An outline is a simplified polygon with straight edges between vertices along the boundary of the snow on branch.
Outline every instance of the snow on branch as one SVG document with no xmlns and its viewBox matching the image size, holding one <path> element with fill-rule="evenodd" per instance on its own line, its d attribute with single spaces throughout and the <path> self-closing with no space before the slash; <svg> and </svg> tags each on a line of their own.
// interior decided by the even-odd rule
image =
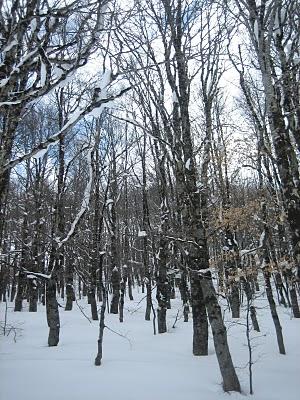
<svg viewBox="0 0 300 400">
<path fill-rule="evenodd" d="M 58 243 L 58 248 L 61 248 L 63 245 L 65 243 L 75 234 L 77 226 L 87 210 L 89 206 L 90 199 L 93 179 L 92 154 L 95 146 L 91 146 L 88 151 L 87 160 L 89 168 L 89 175 L 87 184 L 84 191 L 81 207 L 74 220 L 71 226 L 69 231 L 65 237 L 65 238 L 61 240 L 59 238 Z"/>
<path fill-rule="evenodd" d="M 97 100 L 91 103 L 85 108 L 81 108 L 72 114 L 70 118 L 62 128 L 57 133 L 41 143 L 29 152 L 7 163 L 2 169 L 3 172 L 13 168 L 19 164 L 31 158 L 36 155 L 40 152 L 44 150 L 48 150 L 50 146 L 51 146 L 57 143 L 62 135 L 64 135 L 68 129 L 72 128 L 78 121 L 87 116 L 91 115 L 99 117 L 105 107 L 112 105 L 108 103 L 110 103 L 116 99 L 120 97 L 125 93 L 131 89 L 131 87 L 128 87 L 121 90 L 115 95 L 109 97 L 97 99 Z"/>
<path fill-rule="evenodd" d="M 51 278 L 51 275 L 49 275 L 41 273 L 30 271 L 24 268 L 21 268 L 22 272 L 26 274 L 27 278 L 31 278 L 32 279 L 34 277 L 42 279 L 47 280 Z"/>
<path fill-rule="evenodd" d="M 138 237 L 147 237 L 147 232 L 144 230 L 140 230 L 138 233 Z"/>
</svg>

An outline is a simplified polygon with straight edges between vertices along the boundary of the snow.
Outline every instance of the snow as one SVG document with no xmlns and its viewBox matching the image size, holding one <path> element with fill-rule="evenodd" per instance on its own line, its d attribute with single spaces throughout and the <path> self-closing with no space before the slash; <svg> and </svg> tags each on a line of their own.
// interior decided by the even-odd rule
<svg viewBox="0 0 300 400">
<path fill-rule="evenodd" d="M 109 84 L 110 84 L 111 80 L 111 71 L 110 69 L 106 69 L 102 76 L 100 84 L 100 88 L 101 90 L 106 89 Z"/>
<path fill-rule="evenodd" d="M 59 241 L 58 247 L 60 248 L 63 244 L 67 242 L 74 233 L 75 229 L 76 229 L 77 225 L 85 213 L 89 206 L 90 199 L 93 179 L 92 157 L 93 148 L 91 146 L 88 151 L 87 157 L 87 161 L 89 169 L 89 174 L 88 181 L 85 188 L 82 201 L 80 210 L 79 211 L 73 221 L 71 225 L 70 229 L 68 233 L 63 240 Z"/>
<path fill-rule="evenodd" d="M 9 80 L 9 78 L 4 78 L 0 80 L 0 88 L 5 86 L 8 82 Z M 0 103 L 5 105 L 5 102 L 2 102 Z"/>
<path fill-rule="evenodd" d="M 209 338 L 209 355 L 205 357 L 192 357 L 192 319 L 187 323 L 183 323 L 181 303 L 177 289 L 175 300 L 171 300 L 172 309 L 167 311 L 168 321 L 168 332 L 162 335 L 153 336 L 152 323 L 144 320 L 145 302 L 144 295 L 135 291 L 133 303 L 126 300 L 124 311 L 124 324 L 119 324 L 118 315 L 107 314 L 105 323 L 109 328 L 127 337 L 123 338 L 108 330 L 104 330 L 103 361 L 100 367 L 94 366 L 93 362 L 96 355 L 98 332 L 98 321 L 87 321 L 76 305 L 73 311 L 67 313 L 60 308 L 61 326 L 61 336 L 59 346 L 50 348 L 46 345 L 48 332 L 44 307 L 39 304 L 37 313 L 29 313 L 27 304 L 26 311 L 19 313 L 13 312 L 13 303 L 8 303 L 8 323 L 21 330 L 14 343 L 12 332 L 8 337 L 0 336 L 0 400 L 71 400 L 94 399 L 115 400 L 121 398 L 125 400 L 229 400 L 228 394 L 222 392 L 220 373 L 213 346 L 211 332 Z M 257 303 L 257 317 L 261 329 L 260 333 L 251 332 L 254 356 L 253 374 L 254 388 L 254 395 L 250 397 L 248 386 L 247 352 L 244 318 L 233 321 L 226 311 L 224 315 L 228 328 L 228 337 L 233 359 L 241 383 L 243 394 L 231 393 L 230 400 L 245 400 L 246 396 L 252 400 L 298 400 L 299 363 L 300 351 L 298 344 L 299 320 L 291 319 L 288 311 L 282 307 L 278 307 L 279 314 L 283 329 L 287 355 L 283 356 L 278 353 L 275 334 L 266 298 L 262 297 Z M 89 315 L 90 309 L 85 300 L 77 301 L 85 314 Z M 5 304 L 0 303 L 1 320 L 4 319 Z M 172 328 L 179 308 L 180 310 L 175 329 Z"/>
<path fill-rule="evenodd" d="M 39 49 L 34 49 L 34 50 L 24 55 L 21 59 L 17 66 L 13 68 L 11 72 L 9 77 L 5 78 L 0 80 L 0 87 L 3 87 L 8 84 L 11 78 L 14 74 L 18 74 L 21 68 L 25 62 L 31 58 L 34 59 L 34 57 L 36 54 L 38 50 Z M 11 101 L 5 101 L 0 103 L 0 106 L 5 105 L 11 105 L 20 103 L 20 100 L 9 102 Z"/>
<path fill-rule="evenodd" d="M 265 231 L 264 229 L 260 236 L 259 243 L 259 247 L 263 247 L 264 242 L 265 238 Z"/>
<path fill-rule="evenodd" d="M 257 42 L 259 39 L 258 23 L 257 20 L 255 20 L 254 25 L 254 34 Z"/>
<path fill-rule="evenodd" d="M 94 118 L 99 118 L 106 107 L 107 108 L 111 108 L 113 106 L 114 102 L 113 101 L 109 101 L 107 102 L 102 104 L 98 107 L 94 108 L 89 114 L 91 116 L 96 117 Z M 103 98 L 108 98 L 106 97 L 98 96 L 98 100 L 101 100 Z"/>
<path fill-rule="evenodd" d="M 99 86 L 95 88 L 99 88 L 99 93 L 97 96 L 96 100 L 99 101 L 104 100 L 102 99 L 107 99 L 108 97 L 107 89 L 112 79 L 111 74 L 112 74 L 110 69 L 106 69 L 103 73 L 100 82 Z M 94 109 L 91 113 L 94 117 L 100 117 L 100 116 L 104 109 L 105 108 L 111 107 L 112 103 L 113 102 L 109 102 L 105 103 L 103 104 L 99 107 Z"/>
<path fill-rule="evenodd" d="M 186 161 L 185 166 L 185 168 L 188 170 L 190 170 L 191 159 L 190 158 Z"/>
<path fill-rule="evenodd" d="M 16 36 L 15 34 L 13 40 L 6 45 L 2 51 L 4 53 L 9 52 L 14 46 L 18 45 L 18 41 Z"/>
<path fill-rule="evenodd" d="M 38 159 L 43 158 L 48 151 L 48 147 L 39 151 L 35 154 L 33 156 L 34 159 Z"/>
<path fill-rule="evenodd" d="M 253 252 L 255 250 L 251 249 L 241 249 L 240 252 L 240 256 L 242 257 L 248 254 Z"/>
<path fill-rule="evenodd" d="M 37 22 L 36 18 L 33 18 L 30 23 L 30 28 L 33 33 L 36 29 L 37 27 Z"/>
<path fill-rule="evenodd" d="M 143 230 L 138 232 L 138 237 L 147 237 L 147 232 Z"/>
<path fill-rule="evenodd" d="M 38 277 L 46 279 L 48 279 L 52 276 L 49 275 L 37 272 L 27 271 L 25 268 L 24 271 L 27 275 L 27 279 L 28 278 L 31 276 L 36 277 L 34 278 Z"/>
<path fill-rule="evenodd" d="M 175 90 L 173 90 L 172 95 L 172 102 L 174 103 L 178 103 L 178 98 Z"/>
<path fill-rule="evenodd" d="M 60 79 L 63 74 L 64 74 L 64 70 L 62 69 L 58 66 L 54 66 L 52 69 L 53 74 L 54 74 L 57 79 Z"/>
<path fill-rule="evenodd" d="M 40 83 L 42 88 L 45 85 L 47 76 L 47 71 L 45 63 L 41 60 L 40 77 L 41 75 L 40 79 Z"/>
<path fill-rule="evenodd" d="M 28 60 L 32 58 L 38 53 L 38 48 L 37 48 L 35 49 L 34 49 L 30 52 L 26 54 L 22 57 L 20 61 L 16 67 L 12 72 L 11 74 L 23 66 L 24 63 Z"/>
</svg>

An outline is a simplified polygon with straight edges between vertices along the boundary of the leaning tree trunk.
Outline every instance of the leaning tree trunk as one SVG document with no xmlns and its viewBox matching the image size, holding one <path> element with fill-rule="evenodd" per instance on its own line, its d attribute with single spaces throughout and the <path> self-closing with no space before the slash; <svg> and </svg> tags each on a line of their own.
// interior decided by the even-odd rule
<svg viewBox="0 0 300 400">
<path fill-rule="evenodd" d="M 238 378 L 236 374 L 229 349 L 227 338 L 226 328 L 224 324 L 220 307 L 218 304 L 217 298 L 210 273 L 206 273 L 201 280 L 201 284 L 207 309 L 209 319 L 212 330 L 214 343 L 221 374 L 223 379 L 223 387 L 224 391 L 236 391 L 240 392 L 240 386 Z"/>
<path fill-rule="evenodd" d="M 266 288 L 266 292 L 269 304 L 272 317 L 275 328 L 278 346 L 280 354 L 286 354 L 285 349 L 282 332 L 282 329 L 279 318 L 276 308 L 276 306 L 273 295 L 270 278 L 271 275 L 269 271 L 267 270 L 268 266 L 268 256 L 265 256 L 265 261 L 264 276 Z"/>
<path fill-rule="evenodd" d="M 200 202 L 199 191 L 197 187 L 197 173 L 193 156 L 193 148 L 190 127 L 188 104 L 188 91 L 187 87 L 188 83 L 187 71 L 183 55 L 179 45 L 175 47 L 175 55 L 177 63 L 180 92 L 179 100 L 181 116 L 184 162 L 185 188 L 185 206 L 183 214 L 184 229 L 187 239 L 193 243 L 188 248 L 187 263 L 192 272 L 191 292 L 192 304 L 195 311 L 196 325 L 201 324 L 204 328 L 207 323 L 205 307 L 206 308 L 213 335 L 214 343 L 220 369 L 223 379 L 223 387 L 225 391 L 240 391 L 240 384 L 233 365 L 227 341 L 226 329 L 222 317 L 221 311 L 212 281 L 210 271 L 201 277 L 201 269 L 206 269 L 209 267 L 208 254 L 208 250 L 205 233 L 205 228 L 201 219 Z M 201 334 L 203 339 L 203 331 Z"/>
<path fill-rule="evenodd" d="M 276 306 L 274 299 L 273 294 L 271 283 L 270 259 L 267 244 L 271 241 L 270 237 L 271 235 L 268 223 L 267 222 L 267 213 L 266 204 L 262 202 L 262 216 L 264 224 L 263 244 L 263 252 L 264 264 L 263 273 L 265 282 L 267 298 L 268 300 L 272 317 L 275 328 L 278 346 L 280 354 L 286 354 L 285 349 L 282 332 L 282 329 L 277 311 Z"/>
</svg>

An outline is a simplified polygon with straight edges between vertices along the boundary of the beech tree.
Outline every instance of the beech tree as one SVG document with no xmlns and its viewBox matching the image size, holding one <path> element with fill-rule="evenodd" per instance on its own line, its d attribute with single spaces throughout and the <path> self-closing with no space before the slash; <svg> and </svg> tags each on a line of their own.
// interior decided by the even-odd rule
<svg viewBox="0 0 300 400">
<path fill-rule="evenodd" d="M 197 31 L 196 22 L 198 14 L 202 4 L 195 2 L 191 4 L 180 1 L 173 2 L 164 1 L 160 2 L 151 2 L 148 17 L 151 21 L 150 34 L 145 25 L 145 19 L 141 17 L 143 25 L 139 25 L 139 37 L 134 37 L 147 49 L 144 58 L 140 52 L 134 52 L 132 43 L 128 42 L 139 69 L 151 65 L 156 74 L 160 87 L 151 81 L 152 74 L 145 73 L 149 96 L 153 102 L 148 109 L 146 104 L 145 113 L 155 129 L 155 125 L 151 110 L 154 104 L 160 116 L 160 125 L 157 130 L 152 130 L 150 134 L 160 142 L 164 141 L 168 143 L 174 176 L 177 200 L 176 211 L 178 218 L 177 232 L 172 238 L 180 250 L 185 267 L 189 272 L 191 284 L 191 300 L 193 315 L 193 354 L 198 355 L 206 355 L 208 335 L 207 312 L 211 323 L 216 351 L 222 375 L 225 390 L 241 390 L 232 362 L 227 343 L 226 332 L 217 300 L 209 269 L 208 250 L 204 226 L 201 218 L 200 197 L 198 186 L 198 176 L 195 163 L 193 138 L 191 130 L 190 107 L 191 76 L 189 72 L 189 60 L 193 59 L 193 48 L 192 39 Z M 163 63 L 160 62 L 151 40 L 153 25 L 159 33 L 163 54 Z M 168 89 L 172 95 L 172 108 L 170 114 L 164 102 L 166 94 L 165 78 L 168 84 Z"/>
<path fill-rule="evenodd" d="M 1 2 L 0 26 L 2 32 L 1 41 L 1 67 L 0 72 L 1 86 L 0 90 L 1 134 L 0 173 L 0 243 L 2 238 L 5 208 L 11 166 L 10 164 L 16 131 L 20 120 L 28 104 L 40 98 L 71 77 L 76 70 L 86 64 L 90 54 L 95 50 L 103 24 L 103 14 L 107 1 L 94 1 L 76 0 L 68 4 L 59 1 L 53 4 L 46 1 L 32 0 L 24 2 L 16 1 L 7 1 Z"/>
<path fill-rule="evenodd" d="M 228 345 L 225 312 L 231 311 L 229 318 L 246 318 L 248 346 L 251 326 L 259 332 L 260 313 L 256 317 L 256 297 L 265 292 L 273 321 L 280 353 L 285 354 L 283 331 L 278 310 L 280 306 L 292 309 L 294 317 L 299 317 L 298 295 L 299 283 L 295 270 L 299 256 L 299 99 L 297 95 L 299 88 L 299 13 L 291 0 L 262 1 L 234 0 L 222 3 L 211 0 L 138 0 L 132 5 L 105 1 L 8 1 L 1 2 L 0 118 L 1 122 L 0 173 L 0 301 L 15 300 L 15 311 L 24 311 L 27 299 L 31 313 L 45 306 L 49 329 L 48 346 L 59 344 L 61 310 L 74 313 L 73 301 L 89 320 L 80 304 L 89 303 L 91 320 L 99 320 L 98 350 L 94 365 L 101 365 L 106 317 L 127 324 L 129 317 L 126 301 L 143 292 L 139 301 L 145 308 L 144 318 L 153 333 L 165 334 L 169 329 L 174 297 L 179 294 L 182 300 L 173 326 L 192 317 L 191 331 L 193 356 L 208 356 L 209 340 L 213 341 L 225 391 L 241 391 Z M 236 98 L 224 88 L 229 65 L 239 78 L 240 96 Z M 86 66 L 93 55 L 99 69 L 94 77 Z"/>
<path fill-rule="evenodd" d="M 283 190 L 284 206 L 289 224 L 294 251 L 295 262 L 299 263 L 300 245 L 300 230 L 299 226 L 300 216 L 299 173 L 299 165 L 293 140 L 298 148 L 299 134 L 299 97 L 297 92 L 299 85 L 299 65 L 298 61 L 299 45 L 299 21 L 297 12 L 299 5 L 297 1 L 267 1 L 233 1 L 234 7 L 231 12 L 235 15 L 237 9 L 239 13 L 238 19 L 244 26 L 248 34 L 255 53 L 261 75 L 267 107 L 268 123 L 275 152 L 280 179 Z"/>
</svg>

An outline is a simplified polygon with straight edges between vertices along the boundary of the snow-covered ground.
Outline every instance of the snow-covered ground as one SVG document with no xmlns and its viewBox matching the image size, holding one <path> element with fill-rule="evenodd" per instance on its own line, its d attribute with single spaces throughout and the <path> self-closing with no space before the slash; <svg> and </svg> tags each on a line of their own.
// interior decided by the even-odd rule
<svg viewBox="0 0 300 400">
<path fill-rule="evenodd" d="M 106 329 L 104 333 L 104 348 L 103 361 L 100 367 L 93 366 L 97 348 L 98 322 L 94 320 L 91 324 L 83 315 L 75 303 L 73 312 L 66 312 L 61 308 L 61 339 L 58 347 L 47 347 L 48 330 L 44 308 L 40 305 L 37 313 L 29 313 L 26 309 L 20 313 L 13 312 L 13 304 L 8 303 L 8 323 L 20 329 L 14 343 L 13 332 L 7 337 L 0 336 L 0 400 L 83 400 L 87 399 L 116 400 L 193 400 L 242 399 L 249 395 L 248 370 L 248 351 L 243 318 L 233 325 L 228 312 L 224 314 L 228 329 L 228 336 L 233 359 L 242 387 L 243 394 L 227 394 L 222 391 L 221 378 L 210 334 L 209 357 L 193 357 L 192 352 L 192 322 L 184 323 L 182 318 L 178 320 L 175 328 L 172 328 L 177 312 L 182 307 L 179 299 L 172 300 L 172 309 L 168 311 L 168 333 L 154 336 L 152 322 L 144 321 L 144 301 L 138 304 L 143 295 L 136 292 L 134 301 L 127 300 L 125 306 L 124 323 L 120 325 L 117 315 L 106 315 L 106 323 L 108 327 L 126 337 L 126 339 Z M 254 394 L 250 399 L 257 400 L 295 400 L 299 398 L 299 371 L 300 349 L 299 342 L 300 320 L 291 319 L 289 311 L 281 307 L 278 309 L 283 329 L 287 355 L 283 356 L 278 353 L 275 334 L 266 299 L 262 298 L 256 303 L 260 308 L 257 315 L 262 333 L 251 332 L 254 356 L 253 374 Z M 79 301 L 85 312 L 89 315 L 89 306 L 83 301 Z M 0 321 L 4 320 L 5 305 L 1 304 Z"/>
</svg>

